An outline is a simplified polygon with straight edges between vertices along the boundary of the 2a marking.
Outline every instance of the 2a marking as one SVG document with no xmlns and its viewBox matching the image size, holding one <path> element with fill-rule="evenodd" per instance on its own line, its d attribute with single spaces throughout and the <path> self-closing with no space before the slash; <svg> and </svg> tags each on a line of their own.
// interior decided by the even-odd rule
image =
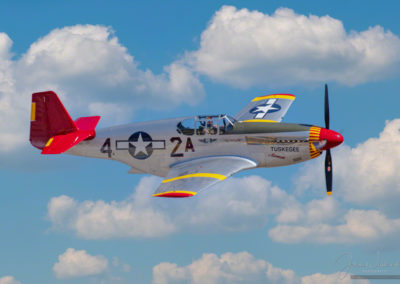
<svg viewBox="0 0 400 284">
<path fill-rule="evenodd" d="M 170 155 L 172 157 L 183 157 L 184 155 L 184 153 L 180 152 L 177 151 L 179 150 L 181 143 L 182 145 L 182 139 L 179 137 L 171 137 L 170 142 L 172 143 L 176 143 L 176 144 L 172 151 Z M 185 152 L 188 152 L 190 149 L 192 152 L 196 152 L 195 151 L 192 141 L 190 137 L 189 137 L 186 139 Z"/>
</svg>

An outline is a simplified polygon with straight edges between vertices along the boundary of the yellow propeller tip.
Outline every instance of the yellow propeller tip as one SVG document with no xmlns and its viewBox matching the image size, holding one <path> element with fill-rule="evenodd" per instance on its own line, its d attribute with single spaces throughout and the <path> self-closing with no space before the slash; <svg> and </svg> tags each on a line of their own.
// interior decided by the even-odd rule
<svg viewBox="0 0 400 284">
<path fill-rule="evenodd" d="M 332 192 L 327 192 L 327 195 L 332 195 Z"/>
</svg>

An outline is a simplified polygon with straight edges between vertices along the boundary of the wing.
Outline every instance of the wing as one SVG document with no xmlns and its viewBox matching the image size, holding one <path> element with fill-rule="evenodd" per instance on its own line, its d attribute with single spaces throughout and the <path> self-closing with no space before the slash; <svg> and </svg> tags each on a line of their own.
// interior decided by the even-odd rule
<svg viewBox="0 0 400 284">
<path fill-rule="evenodd" d="M 237 172 L 245 169 L 257 167 L 257 163 L 250 159 L 236 156 L 216 156 L 212 157 L 208 157 L 200 158 L 178 163 L 172 166 L 170 171 L 153 196 L 162 197 L 187 197 L 192 196 L 216 183 L 223 180 Z"/>
<path fill-rule="evenodd" d="M 245 108 L 235 115 L 235 119 L 240 121 L 253 120 L 258 120 L 274 122 L 280 122 L 286 113 L 296 96 L 289 94 L 275 94 L 273 95 L 262 96 L 254 98 Z"/>
</svg>

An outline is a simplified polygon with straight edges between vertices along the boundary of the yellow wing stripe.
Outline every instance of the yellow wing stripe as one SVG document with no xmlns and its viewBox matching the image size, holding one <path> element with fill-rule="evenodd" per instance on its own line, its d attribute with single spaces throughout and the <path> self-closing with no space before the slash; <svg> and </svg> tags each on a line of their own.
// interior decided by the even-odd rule
<svg viewBox="0 0 400 284">
<path fill-rule="evenodd" d="M 294 95 L 286 94 L 276 94 L 274 95 L 269 95 L 257 97 L 252 100 L 253 102 L 256 101 L 262 100 L 275 98 L 278 99 L 285 99 L 294 100 L 295 98 L 295 96 Z"/>
<path fill-rule="evenodd" d="M 217 178 L 215 179 L 223 180 L 227 178 L 226 176 L 220 174 L 210 173 L 195 173 L 193 174 L 189 174 L 169 179 L 163 180 L 162 183 L 166 183 L 171 182 L 177 180 L 189 178 L 198 177 Z"/>
<path fill-rule="evenodd" d="M 46 147 L 50 146 L 50 145 L 54 139 L 54 137 L 51 137 L 48 141 L 45 146 Z"/>
<path fill-rule="evenodd" d="M 35 121 L 36 119 L 36 103 L 33 102 L 31 108 L 31 121 Z"/>
<path fill-rule="evenodd" d="M 241 122 L 258 122 L 273 123 L 277 123 L 277 121 L 271 120 L 255 119 L 251 119 L 249 120 L 245 120 Z"/>
<path fill-rule="evenodd" d="M 167 195 L 171 193 L 175 193 L 188 194 L 193 196 L 197 194 L 197 192 L 187 191 L 179 190 L 174 191 L 163 192 L 155 194 L 151 195 L 154 197 L 160 196 Z"/>
</svg>

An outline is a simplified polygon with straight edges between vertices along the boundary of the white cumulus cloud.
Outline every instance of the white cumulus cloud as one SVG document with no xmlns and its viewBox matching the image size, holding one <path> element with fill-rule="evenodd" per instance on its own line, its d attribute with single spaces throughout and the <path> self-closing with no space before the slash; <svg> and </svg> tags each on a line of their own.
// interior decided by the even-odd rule
<svg viewBox="0 0 400 284">
<path fill-rule="evenodd" d="M 350 279 L 349 274 L 345 273 L 322 274 L 318 273 L 312 275 L 301 277 L 297 275 L 293 270 L 279 268 L 274 266 L 266 260 L 256 258 L 248 252 L 231 253 L 229 252 L 219 256 L 212 253 L 203 254 L 200 258 L 185 266 L 179 266 L 175 263 L 163 262 L 153 267 L 153 284 L 183 283 L 199 284 L 206 283 L 214 284 L 231 283 L 267 283 L 276 284 L 280 283 L 285 284 L 299 284 L 326 283 L 330 284 L 337 283 L 357 283 Z M 356 282 L 365 284 L 370 282 L 366 280 L 361 280 L 361 282 Z"/>
<path fill-rule="evenodd" d="M 232 178 L 221 183 L 216 187 L 193 198 L 175 200 L 159 198 L 155 198 L 151 196 L 160 183 L 161 179 L 153 177 L 145 177 L 141 179 L 133 195 L 122 201 L 116 201 L 106 202 L 101 200 L 79 202 L 68 196 L 60 196 L 52 198 L 48 204 L 48 216 L 54 230 L 71 230 L 81 237 L 89 239 L 106 239 L 113 238 L 142 237 L 149 238 L 160 237 L 181 231 L 206 232 L 233 231 L 240 231 L 262 227 L 268 222 L 268 217 L 279 212 L 280 207 L 296 201 L 283 191 L 266 180 L 256 176 L 241 178 Z"/>
<path fill-rule="evenodd" d="M 358 283 L 362 284 L 366 284 L 371 283 L 371 282 L 367 280 L 359 279 L 355 280 L 351 279 L 350 275 L 346 273 L 338 272 L 337 273 L 329 274 L 325 274 L 317 273 L 307 276 L 302 277 L 301 282 L 301 284 L 318 284 L 322 283 L 327 284 L 352 284 L 350 283 L 358 284 Z"/>
<path fill-rule="evenodd" d="M 108 203 L 101 200 L 97 201 L 85 201 L 80 203 L 67 196 L 61 196 L 52 198 L 48 205 L 48 216 L 55 229 L 69 229 L 75 231 L 80 237 L 91 239 L 95 239 L 99 238 L 103 239 L 123 237 L 152 237 L 163 236 L 174 232 L 176 228 L 167 215 L 152 207 L 150 200 L 152 198 L 150 189 L 154 188 L 155 178 L 144 178 L 140 183 L 134 195 L 126 200 L 119 202 L 115 201 Z"/>
<path fill-rule="evenodd" d="M 100 274 L 104 272 L 108 269 L 108 261 L 105 257 L 101 255 L 93 256 L 89 254 L 84 250 L 76 250 L 72 248 L 68 248 L 63 254 L 59 255 L 58 260 L 53 267 L 53 271 L 57 278 L 61 279 L 70 278 L 80 277 L 96 275 Z"/>
<path fill-rule="evenodd" d="M 327 198 L 319 200 L 313 200 L 304 205 L 298 202 L 289 204 L 281 209 L 282 210 L 277 214 L 276 219 L 279 223 L 296 223 L 301 222 L 314 223 L 327 221 L 331 220 L 337 216 L 340 210 L 339 205 L 336 199 L 332 198 Z"/>
<path fill-rule="evenodd" d="M 298 204 L 294 209 L 290 207 L 284 207 L 280 213 L 276 216 L 277 225 L 269 230 L 269 235 L 275 242 L 290 243 L 335 243 L 360 244 L 371 243 L 394 238 L 400 233 L 400 219 L 390 219 L 381 212 L 376 210 L 367 210 L 353 209 L 345 210 L 338 206 L 338 202 L 331 197 L 321 200 L 313 200 L 305 205 Z"/>
<path fill-rule="evenodd" d="M 268 234 L 275 242 L 290 243 L 301 243 L 305 242 L 324 243 L 367 244 L 386 240 L 391 241 L 400 231 L 400 219 L 392 218 L 377 210 L 349 209 L 341 206 L 337 199 L 331 196 L 320 200 L 312 200 L 304 204 L 263 178 L 256 176 L 240 178 L 232 178 L 220 183 L 212 189 L 203 192 L 195 197 L 176 200 L 151 197 L 160 182 L 160 178 L 146 177 L 141 179 L 133 194 L 124 200 L 107 202 L 102 200 L 94 201 L 89 200 L 80 202 L 64 195 L 52 198 L 48 204 L 48 217 L 52 224 L 53 231 L 70 231 L 85 239 L 142 238 L 157 238 L 181 232 L 213 233 L 239 231 L 245 231 L 265 227 L 271 217 L 276 219 Z"/>
<path fill-rule="evenodd" d="M 30 97 L 33 92 L 49 90 L 53 90 L 57 92 L 70 112 L 74 115 L 85 116 L 92 114 L 101 115 L 106 123 L 126 121 L 131 117 L 134 111 L 142 107 L 157 109 L 184 104 L 194 105 L 202 99 L 204 95 L 202 84 L 186 64 L 179 59 L 164 67 L 164 71 L 160 74 L 154 74 L 150 69 L 142 69 L 125 47 L 121 44 L 111 28 L 98 25 L 77 25 L 53 30 L 48 34 L 34 42 L 26 52 L 20 57 L 15 60 L 11 51 L 12 41 L 5 32 L 0 34 L 0 150 L 9 151 L 27 144 L 29 132 L 30 110 Z"/>
<path fill-rule="evenodd" d="M 219 257 L 213 253 L 203 254 L 201 258 L 184 267 L 180 267 L 176 264 L 172 263 L 161 263 L 153 267 L 153 284 L 182 283 L 182 282 L 195 284 L 206 283 L 214 284 L 221 283 L 261 283 L 265 282 L 270 283 L 296 283 L 296 278 L 295 273 L 291 270 L 286 270 L 274 267 L 269 263 L 263 260 L 255 259 L 252 255 L 247 252 L 242 252 L 238 253 L 227 253 L 223 254 Z"/>
<path fill-rule="evenodd" d="M 187 53 L 187 60 L 199 73 L 204 74 L 215 80 L 236 86 L 249 87 L 256 85 L 263 86 L 281 86 L 316 83 L 332 81 L 347 85 L 353 85 L 384 78 L 398 73 L 400 58 L 400 41 L 399 37 L 379 26 L 375 26 L 360 32 L 354 31 L 348 32 L 340 20 L 327 16 L 306 15 L 296 14 L 292 9 L 280 8 L 270 15 L 259 11 L 251 11 L 247 9 L 238 9 L 232 6 L 223 6 L 212 18 L 207 28 L 202 32 L 199 50 Z"/>
<path fill-rule="evenodd" d="M 12 276 L 5 276 L 0 278 L 0 284 L 20 284 L 22 283 L 18 281 Z M 0 51 L 1 53 L 1 48 Z"/>
</svg>

